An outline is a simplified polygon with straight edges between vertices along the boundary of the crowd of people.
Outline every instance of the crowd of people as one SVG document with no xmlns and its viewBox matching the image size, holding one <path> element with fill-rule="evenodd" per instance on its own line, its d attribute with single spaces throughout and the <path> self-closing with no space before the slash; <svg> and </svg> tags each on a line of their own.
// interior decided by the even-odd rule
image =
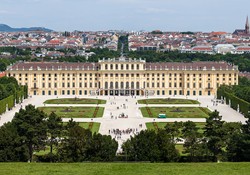
<svg viewBox="0 0 250 175">
<path fill-rule="evenodd" d="M 124 135 L 132 135 L 137 134 L 139 133 L 139 129 L 135 128 L 129 128 L 125 129 L 121 130 L 123 129 L 113 129 L 109 130 L 109 134 L 114 134 L 114 138 L 117 139 L 121 139 L 121 136 Z"/>
</svg>

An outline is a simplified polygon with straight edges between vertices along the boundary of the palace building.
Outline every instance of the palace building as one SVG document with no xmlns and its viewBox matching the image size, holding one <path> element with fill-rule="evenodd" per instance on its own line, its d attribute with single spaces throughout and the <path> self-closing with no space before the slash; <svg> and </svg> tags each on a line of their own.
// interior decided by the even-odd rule
<svg viewBox="0 0 250 175">
<path fill-rule="evenodd" d="M 177 62 L 166 62 L 148 63 L 144 60 L 140 59 L 135 59 L 120 57 L 121 58 L 107 59 L 102 59 L 95 63 L 76 63 L 54 62 L 20 62 L 8 67 L 6 74 L 9 78 L 11 76 L 16 78 L 19 84 L 28 85 L 29 95 L 114 95 L 118 96 L 129 95 L 164 95 L 168 96 L 179 95 L 195 96 L 206 95 L 215 95 L 218 87 L 223 84 L 230 85 L 238 85 L 238 67 L 224 62 L 193 62 L 189 63 Z"/>
</svg>

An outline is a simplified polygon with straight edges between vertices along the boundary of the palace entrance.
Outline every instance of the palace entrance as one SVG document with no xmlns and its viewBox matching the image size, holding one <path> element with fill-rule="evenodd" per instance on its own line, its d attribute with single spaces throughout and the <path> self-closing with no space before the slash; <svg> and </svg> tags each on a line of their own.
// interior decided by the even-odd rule
<svg viewBox="0 0 250 175">
<path fill-rule="evenodd" d="M 106 90 L 101 90 L 100 93 L 100 95 L 111 96 L 132 96 L 136 95 L 138 96 L 143 95 L 145 94 L 144 90 L 132 89 L 104 89 Z"/>
</svg>

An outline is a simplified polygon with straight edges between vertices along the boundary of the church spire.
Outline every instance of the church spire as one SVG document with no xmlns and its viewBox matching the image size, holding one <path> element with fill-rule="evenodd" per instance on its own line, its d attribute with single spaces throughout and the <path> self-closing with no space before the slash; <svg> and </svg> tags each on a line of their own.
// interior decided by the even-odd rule
<svg viewBox="0 0 250 175">
<path fill-rule="evenodd" d="M 245 29 L 245 33 L 248 34 L 249 34 L 249 26 L 248 15 L 246 19 Z"/>
</svg>

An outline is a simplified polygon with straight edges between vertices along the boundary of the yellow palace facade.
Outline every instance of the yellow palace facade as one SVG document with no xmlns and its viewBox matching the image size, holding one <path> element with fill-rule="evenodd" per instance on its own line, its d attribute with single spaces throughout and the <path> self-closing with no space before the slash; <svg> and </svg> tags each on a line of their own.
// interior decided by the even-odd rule
<svg viewBox="0 0 250 175">
<path fill-rule="evenodd" d="M 16 78 L 19 84 L 28 85 L 29 95 L 113 95 L 117 96 L 134 95 L 164 95 L 168 96 L 179 95 L 195 96 L 208 95 L 215 95 L 218 87 L 223 84 L 230 85 L 234 85 L 238 84 L 238 74 L 239 72 L 237 66 L 230 65 L 225 62 L 196 62 L 188 63 L 166 62 L 148 63 L 144 60 L 140 59 L 135 59 L 120 57 L 121 58 L 107 59 L 100 60 L 96 63 L 76 63 L 54 62 L 20 62 L 8 67 L 6 75 L 10 77 L 11 76 Z"/>
</svg>

